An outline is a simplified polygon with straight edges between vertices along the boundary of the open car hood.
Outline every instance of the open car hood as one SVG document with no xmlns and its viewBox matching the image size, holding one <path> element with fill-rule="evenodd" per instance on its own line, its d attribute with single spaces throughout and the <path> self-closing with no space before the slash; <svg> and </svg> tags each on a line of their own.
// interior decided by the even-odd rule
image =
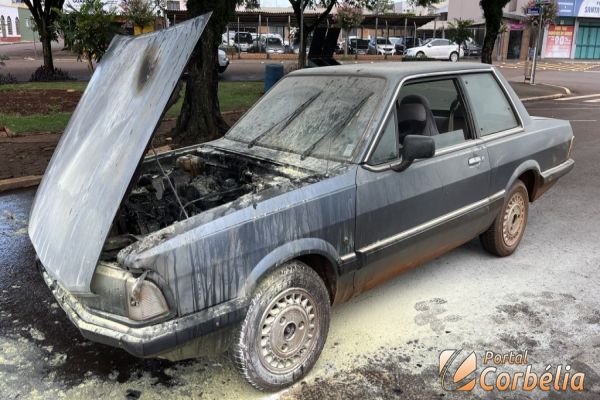
<svg viewBox="0 0 600 400">
<path fill-rule="evenodd" d="M 161 117 L 168 101 L 210 17 L 209 13 L 164 30 L 136 37 L 128 36 L 116 36 L 92 77 L 59 142 L 37 192 L 29 222 L 29 235 L 40 260 L 50 275 L 70 291 L 76 293 L 89 293 L 93 274 L 113 220 L 130 182 Z"/>
</svg>

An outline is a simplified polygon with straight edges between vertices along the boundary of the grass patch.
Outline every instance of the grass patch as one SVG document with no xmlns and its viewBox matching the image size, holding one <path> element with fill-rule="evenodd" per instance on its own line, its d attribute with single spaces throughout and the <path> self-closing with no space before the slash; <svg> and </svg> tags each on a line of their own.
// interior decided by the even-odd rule
<svg viewBox="0 0 600 400">
<path fill-rule="evenodd" d="M 13 131 L 17 133 L 30 132 L 62 132 L 70 119 L 71 113 L 61 112 L 55 112 L 48 114 L 35 114 L 26 116 L 10 114 L 0 114 L 0 126 L 6 126 Z"/>
<path fill-rule="evenodd" d="M 0 92 L 4 91 L 25 90 L 44 90 L 55 89 L 68 90 L 70 89 L 79 91 L 83 91 L 87 85 L 87 82 L 31 82 L 27 83 L 23 83 L 0 85 Z"/>
<path fill-rule="evenodd" d="M 245 110 L 249 108 L 262 96 L 264 89 L 264 82 L 237 82 L 221 81 L 219 84 L 219 100 L 221 111 L 223 112 L 239 110 Z M 175 118 L 179 115 L 183 101 L 184 88 L 182 91 L 182 95 L 177 103 L 172 106 L 166 113 L 165 118 Z"/>
<path fill-rule="evenodd" d="M 16 133 L 49 131 L 54 132 L 62 132 L 68 123 L 71 113 L 53 111 L 48 114 L 21 115 L 17 114 L 0 114 L 0 126 L 6 126 Z M 264 90 L 264 82 L 219 82 L 219 99 L 222 112 L 238 110 L 245 110 L 252 106 L 262 95 Z M 83 91 L 88 83 L 85 82 L 34 82 L 30 83 L 0 85 L 0 91 L 25 90 L 70 89 Z M 166 112 L 166 118 L 175 118 L 179 115 L 183 101 L 183 90 L 180 100 Z"/>
</svg>

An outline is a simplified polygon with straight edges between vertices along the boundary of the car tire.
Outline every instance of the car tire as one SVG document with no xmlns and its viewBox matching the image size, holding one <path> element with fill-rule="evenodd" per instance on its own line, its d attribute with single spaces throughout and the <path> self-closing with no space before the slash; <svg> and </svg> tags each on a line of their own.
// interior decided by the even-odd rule
<svg viewBox="0 0 600 400">
<path fill-rule="evenodd" d="M 449 60 L 452 62 L 457 62 L 459 58 L 459 56 L 457 52 L 452 52 L 451 54 L 450 52 Z"/>
<path fill-rule="evenodd" d="M 417 59 L 418 58 L 424 58 L 426 57 L 424 52 L 420 51 L 416 54 Z"/>
<path fill-rule="evenodd" d="M 480 241 L 484 249 L 492 254 L 500 257 L 504 257 L 513 253 L 518 246 L 523 236 L 526 227 L 528 216 L 529 199 L 527 188 L 521 180 L 517 181 L 508 192 L 501 210 L 491 226 L 480 236 Z"/>
<path fill-rule="evenodd" d="M 261 281 L 253 294 L 246 317 L 233 338 L 232 356 L 236 368 L 251 385 L 262 391 L 277 391 L 300 380 L 311 370 L 323 349 L 328 332 L 330 319 L 330 299 L 328 291 L 323 281 L 315 271 L 301 261 L 293 260 L 281 266 Z"/>
</svg>

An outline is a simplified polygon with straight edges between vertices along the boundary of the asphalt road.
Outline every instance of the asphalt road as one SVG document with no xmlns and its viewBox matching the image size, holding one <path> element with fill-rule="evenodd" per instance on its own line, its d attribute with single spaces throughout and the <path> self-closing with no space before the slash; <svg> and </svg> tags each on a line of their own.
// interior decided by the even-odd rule
<svg viewBox="0 0 600 400">
<path fill-rule="evenodd" d="M 571 120 L 576 137 L 574 153 L 576 168 L 531 207 L 527 231 L 518 251 L 509 258 L 492 258 L 474 241 L 334 309 L 329 337 L 323 353 L 315 368 L 303 382 L 274 397 L 310 399 L 335 398 L 413 399 L 452 398 L 498 398 L 499 392 L 476 391 L 468 395 L 441 390 L 438 374 L 438 360 L 441 350 L 456 349 L 476 353 L 480 359 L 487 350 L 502 352 L 527 350 L 532 369 L 541 373 L 548 365 L 569 364 L 574 372 L 585 372 L 585 392 L 576 395 L 539 392 L 502 394 L 503 398 L 597 399 L 600 394 L 600 302 L 598 270 L 600 266 L 600 174 L 598 170 L 600 104 L 584 99 L 527 103 L 530 114 Z M 123 398 L 162 399 L 166 397 L 207 398 L 263 398 L 267 396 L 254 391 L 236 374 L 226 356 L 174 363 L 157 360 L 139 360 L 119 350 L 85 341 L 55 303 L 33 266 L 34 254 L 26 234 L 26 226 L 33 190 L 0 196 L 0 398 Z M 548 79 L 574 88 L 578 95 L 600 94 L 600 82 L 597 74 L 563 72 L 555 77 L 549 74 Z"/>
</svg>

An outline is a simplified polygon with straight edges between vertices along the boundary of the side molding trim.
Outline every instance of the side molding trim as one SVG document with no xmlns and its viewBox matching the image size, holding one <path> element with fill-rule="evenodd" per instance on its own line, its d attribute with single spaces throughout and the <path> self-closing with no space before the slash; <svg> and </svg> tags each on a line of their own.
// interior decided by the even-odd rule
<svg viewBox="0 0 600 400">
<path fill-rule="evenodd" d="M 369 253 L 396 243 L 405 239 L 421 233 L 455 218 L 491 204 L 495 201 L 501 199 L 505 194 L 505 190 L 501 190 L 493 195 L 476 202 L 468 205 L 409 229 L 361 248 L 356 252 L 361 253 Z"/>
</svg>

